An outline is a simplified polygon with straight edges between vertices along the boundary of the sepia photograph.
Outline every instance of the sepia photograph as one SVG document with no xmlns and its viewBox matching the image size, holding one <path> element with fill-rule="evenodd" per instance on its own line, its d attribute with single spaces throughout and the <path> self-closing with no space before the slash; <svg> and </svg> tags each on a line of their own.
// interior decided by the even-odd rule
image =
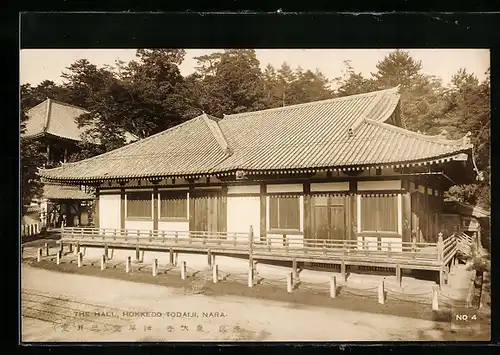
<svg viewBox="0 0 500 355">
<path fill-rule="evenodd" d="M 37 49 L 20 49 L 20 187 L 21 191 L 20 242 L 20 298 L 21 342 L 228 342 L 489 341 L 491 336 L 490 259 L 490 53 L 488 49 L 419 48 L 307 49 L 217 48 Z"/>
</svg>

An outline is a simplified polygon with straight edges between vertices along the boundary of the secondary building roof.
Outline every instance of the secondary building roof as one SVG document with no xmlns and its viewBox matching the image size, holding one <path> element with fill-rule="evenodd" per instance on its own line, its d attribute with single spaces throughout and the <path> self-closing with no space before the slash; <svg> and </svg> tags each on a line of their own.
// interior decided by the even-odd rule
<svg viewBox="0 0 500 355">
<path fill-rule="evenodd" d="M 459 214 L 465 216 L 471 216 L 477 218 L 490 218 L 490 212 L 478 206 L 471 205 L 457 200 L 452 198 L 449 198 L 444 201 L 443 212 L 449 214 Z"/>
<path fill-rule="evenodd" d="M 44 184 L 42 197 L 49 200 L 91 200 L 95 198 L 92 195 L 82 190 L 77 186 L 72 186 L 53 184 Z"/>
<path fill-rule="evenodd" d="M 82 135 L 85 131 L 85 127 L 79 127 L 75 119 L 83 114 L 89 113 L 88 111 L 80 107 L 57 101 L 48 98 L 48 99 L 28 110 L 26 113 L 29 118 L 26 124 L 26 131 L 24 134 L 25 137 L 38 138 L 44 136 L 51 136 L 78 142 L 82 141 Z M 137 140 L 136 136 L 126 131 L 125 135 L 126 143 Z"/>
<path fill-rule="evenodd" d="M 471 150 L 472 146 L 467 138 L 456 140 L 447 140 L 439 136 L 429 136 L 417 133 L 395 126 L 400 96 L 397 88 L 278 108 L 225 116 L 221 119 L 204 114 L 155 135 L 101 155 L 53 169 L 40 171 L 45 179 L 81 183 L 93 181 L 117 179 L 212 175 L 217 174 L 232 174 L 239 169 L 250 173 L 273 172 L 286 170 L 329 169 L 361 169 L 370 167 L 418 165 L 450 160 Z"/>
</svg>

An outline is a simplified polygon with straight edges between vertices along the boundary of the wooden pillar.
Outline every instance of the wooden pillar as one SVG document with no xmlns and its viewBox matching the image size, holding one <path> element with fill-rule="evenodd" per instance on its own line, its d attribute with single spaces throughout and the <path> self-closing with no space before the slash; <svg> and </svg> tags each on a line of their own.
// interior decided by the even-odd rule
<svg viewBox="0 0 500 355">
<path fill-rule="evenodd" d="M 253 266 L 251 266 L 250 268 L 249 266 L 248 273 L 248 287 L 253 287 L 253 279 L 254 273 Z"/>
<path fill-rule="evenodd" d="M 378 287 L 378 303 L 380 304 L 384 304 L 385 302 L 385 292 L 384 281 L 381 281 L 381 282 Z"/>
<path fill-rule="evenodd" d="M 171 246 L 169 252 L 169 256 L 170 264 L 173 265 L 174 265 L 174 252 L 172 247 Z"/>
<path fill-rule="evenodd" d="M 292 293 L 293 285 L 293 273 L 289 273 L 287 276 L 287 291 L 288 293 Z"/>
<path fill-rule="evenodd" d="M 265 183 L 261 183 L 260 188 L 260 239 L 262 240 L 266 240 L 266 224 L 267 224 L 266 220 L 267 216 L 266 201 L 266 187 Z"/>
<path fill-rule="evenodd" d="M 357 219 L 357 200 L 356 196 L 357 192 L 357 181 L 349 181 L 350 203 L 350 220 L 351 222 L 349 226 L 348 225 L 349 231 L 349 239 L 352 240 L 356 240 L 357 238 L 357 225 L 359 222 Z"/>
<path fill-rule="evenodd" d="M 346 279 L 346 265 L 344 261 L 342 261 L 341 264 L 341 272 L 342 280 L 345 281 Z"/>
<path fill-rule="evenodd" d="M 310 187 L 310 183 L 304 183 L 303 186 L 304 198 L 303 196 L 304 202 L 303 210 L 304 230 L 304 239 L 310 239 L 312 234 L 311 227 L 311 200 Z"/>
<path fill-rule="evenodd" d="M 412 217 L 411 204 L 411 196 L 408 190 L 402 196 L 402 221 L 403 225 L 402 232 L 403 232 L 402 239 L 403 243 L 406 242 L 411 242 L 411 221 Z M 406 184 L 409 185 L 409 183 Z"/>
<path fill-rule="evenodd" d="M 46 163 L 48 166 L 50 163 L 50 154 L 51 150 L 50 148 L 50 144 L 48 141 L 46 149 L 47 158 Z"/>
<path fill-rule="evenodd" d="M 213 267 L 212 272 L 213 270 L 213 283 L 217 283 L 218 281 L 218 265 L 214 264 Z"/>
<path fill-rule="evenodd" d="M 158 270 L 158 259 L 156 258 L 154 258 L 152 264 L 152 276 L 157 276 Z"/>
<path fill-rule="evenodd" d="M 126 206 L 126 196 L 125 187 L 122 186 L 120 190 L 120 199 L 121 203 L 120 214 L 120 229 L 124 230 L 125 228 L 125 222 L 126 216 L 125 212 Z"/>
<path fill-rule="evenodd" d="M 158 198 L 159 190 L 158 192 L 158 187 L 155 183 L 155 185 L 153 188 L 153 230 L 157 231 L 158 230 L 159 210 L 159 202 Z"/>
<path fill-rule="evenodd" d="M 82 252 L 78 252 L 77 257 L 77 265 L 79 268 L 83 266 L 83 256 Z"/>
<path fill-rule="evenodd" d="M 298 279 L 297 261 L 294 257 L 292 263 L 293 277 L 296 279 Z"/>
<path fill-rule="evenodd" d="M 195 193 L 194 185 L 191 184 L 189 187 L 189 202 L 188 200 L 189 208 L 189 230 L 194 232 L 196 228 L 195 223 L 195 201 L 194 197 Z"/>
<path fill-rule="evenodd" d="M 430 241 L 429 228 L 430 225 L 429 220 L 430 220 L 429 215 L 430 217 L 429 208 L 428 190 L 427 183 L 428 179 L 426 179 L 426 184 L 424 187 L 424 206 L 425 224 L 425 228 L 424 233 L 425 233 L 424 237 L 425 237 L 427 241 Z"/>
<path fill-rule="evenodd" d="M 432 287 L 432 309 L 433 311 L 437 311 L 439 310 L 438 297 L 438 288 L 436 285 Z"/>
<path fill-rule="evenodd" d="M 396 265 L 396 282 L 398 287 L 401 287 L 402 285 L 402 271 L 400 265 Z"/>
<path fill-rule="evenodd" d="M 181 278 L 182 280 L 186 280 L 186 261 L 183 261 L 181 264 Z"/>
<path fill-rule="evenodd" d="M 335 298 L 336 296 L 336 289 L 337 291 L 336 282 L 336 277 L 334 276 L 332 276 L 330 280 L 330 296 L 331 298 Z"/>
<path fill-rule="evenodd" d="M 95 205 L 94 218 L 94 222 L 95 228 L 99 228 L 99 207 L 99 187 L 96 186 L 96 191 L 95 195 L 96 195 Z"/>
<path fill-rule="evenodd" d="M 106 268 L 106 260 L 107 256 L 106 255 L 102 255 L 101 258 L 101 271 L 105 270 Z"/>
<path fill-rule="evenodd" d="M 132 257 L 128 256 L 126 258 L 126 266 L 125 270 L 128 274 L 130 272 L 131 266 L 131 258 Z"/>
</svg>

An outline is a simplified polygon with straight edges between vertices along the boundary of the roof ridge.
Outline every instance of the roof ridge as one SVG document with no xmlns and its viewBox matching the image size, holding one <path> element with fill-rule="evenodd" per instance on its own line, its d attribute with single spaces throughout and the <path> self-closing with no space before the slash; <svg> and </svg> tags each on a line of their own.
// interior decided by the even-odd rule
<svg viewBox="0 0 500 355">
<path fill-rule="evenodd" d="M 201 118 L 201 115 L 191 119 L 160 132 L 152 135 L 143 139 L 138 140 L 130 143 L 123 146 L 104 153 L 89 158 L 74 162 L 66 163 L 64 165 L 72 165 L 84 162 L 92 161 L 109 155 L 116 152 L 125 149 L 123 148 L 128 148 L 134 145 L 143 143 L 155 138 L 159 137 L 167 133 L 184 126 Z M 61 167 L 63 166 L 51 169 L 39 169 L 42 170 L 54 170 L 63 168 Z"/>
<path fill-rule="evenodd" d="M 243 117 L 250 114 L 254 114 L 258 112 L 270 112 L 279 111 L 301 107 L 305 107 L 309 106 L 326 104 L 334 102 L 347 100 L 369 96 L 374 95 L 378 95 L 384 92 L 388 93 L 392 91 L 398 91 L 399 86 L 391 88 L 352 95 L 345 96 L 332 98 L 331 99 L 319 100 L 305 103 L 290 105 L 274 108 L 251 111 L 233 114 L 224 115 L 224 119 L 229 118 L 236 118 Z"/>
<path fill-rule="evenodd" d="M 218 117 L 208 115 L 204 112 L 201 116 L 203 120 L 207 126 L 220 147 L 227 156 L 232 156 L 233 152 L 229 145 L 229 144 L 222 131 L 217 121 L 209 117 L 217 118 Z"/>
<path fill-rule="evenodd" d="M 465 148 L 471 148 L 473 144 L 467 143 L 468 135 L 466 135 L 462 138 L 455 140 L 442 139 L 440 135 L 431 136 L 419 133 L 400 127 L 392 125 L 387 123 L 374 120 L 366 118 L 365 122 L 369 124 L 378 126 L 384 129 L 391 130 L 398 133 L 420 139 L 430 142 L 445 145 L 462 146 Z"/>
<path fill-rule="evenodd" d="M 362 113 L 358 119 L 352 124 L 349 130 L 350 133 L 354 134 L 359 127 L 368 119 L 368 116 L 373 110 L 383 99 L 386 95 L 386 92 L 379 92 L 375 97 L 375 98 Z M 385 122 L 392 114 L 394 111 L 395 107 L 391 110 L 386 110 L 386 115 L 382 118 L 381 122 Z M 399 88 L 397 87 L 392 89 Z M 399 96 L 398 101 L 399 103 Z M 388 90 L 383 90 L 386 91 Z"/>
<path fill-rule="evenodd" d="M 89 113 L 91 112 L 82 107 L 71 104 L 57 100 L 55 100 L 50 98 L 46 99 L 49 100 L 54 103 L 65 106 L 76 108 L 80 110 L 87 112 L 85 113 Z"/>
<path fill-rule="evenodd" d="M 43 128 L 42 127 L 42 132 L 46 132 L 48 129 L 50 116 L 51 110 L 51 102 L 50 98 L 46 98 L 48 99 L 43 102 L 47 102 L 46 115 Z"/>
</svg>

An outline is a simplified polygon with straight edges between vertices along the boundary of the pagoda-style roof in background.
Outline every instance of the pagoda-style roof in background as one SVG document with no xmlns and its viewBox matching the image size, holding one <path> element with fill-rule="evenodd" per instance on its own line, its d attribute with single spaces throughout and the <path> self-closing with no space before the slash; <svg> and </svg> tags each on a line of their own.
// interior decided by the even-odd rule
<svg viewBox="0 0 500 355">
<path fill-rule="evenodd" d="M 26 113 L 29 118 L 26 124 L 26 129 L 25 136 L 35 138 L 47 135 L 79 142 L 81 138 L 84 128 L 79 128 L 75 119 L 81 115 L 89 112 L 82 108 L 53 100 L 48 99 L 28 110 Z"/>
<path fill-rule="evenodd" d="M 490 218 L 490 212 L 478 206 L 471 205 L 457 200 L 453 198 L 447 198 L 444 202 L 443 209 L 443 213 L 450 214 L 457 214 L 470 217 L 471 216 L 477 218 Z"/>
<path fill-rule="evenodd" d="M 413 132 L 389 123 L 394 123 L 400 96 L 396 87 L 387 90 L 265 110 L 229 115 L 221 119 L 204 114 L 155 135 L 104 154 L 49 170 L 41 170 L 41 176 L 47 179 L 78 183 L 103 180 L 137 178 L 161 178 L 181 176 L 228 175 L 242 169 L 251 174 L 286 171 L 329 170 L 353 170 L 391 166 L 399 167 L 437 163 L 453 160 L 472 160 L 472 146 L 467 138 L 456 140 L 447 140 L 440 136 L 429 136 Z"/>
<path fill-rule="evenodd" d="M 43 187 L 43 192 L 42 197 L 49 200 L 93 200 L 94 198 L 91 194 L 87 193 L 79 188 L 78 186 L 71 186 L 47 183 Z"/>
<path fill-rule="evenodd" d="M 85 131 L 85 127 L 79 127 L 75 119 L 83 114 L 89 113 L 88 111 L 80 107 L 57 101 L 48 98 L 48 99 L 28 110 L 26 113 L 29 118 L 26 124 L 26 131 L 24 134 L 25 137 L 38 138 L 45 136 L 50 136 L 73 141 L 78 142 L 82 141 L 82 135 Z M 136 136 L 126 131 L 125 138 L 127 143 L 137 140 Z"/>
</svg>

